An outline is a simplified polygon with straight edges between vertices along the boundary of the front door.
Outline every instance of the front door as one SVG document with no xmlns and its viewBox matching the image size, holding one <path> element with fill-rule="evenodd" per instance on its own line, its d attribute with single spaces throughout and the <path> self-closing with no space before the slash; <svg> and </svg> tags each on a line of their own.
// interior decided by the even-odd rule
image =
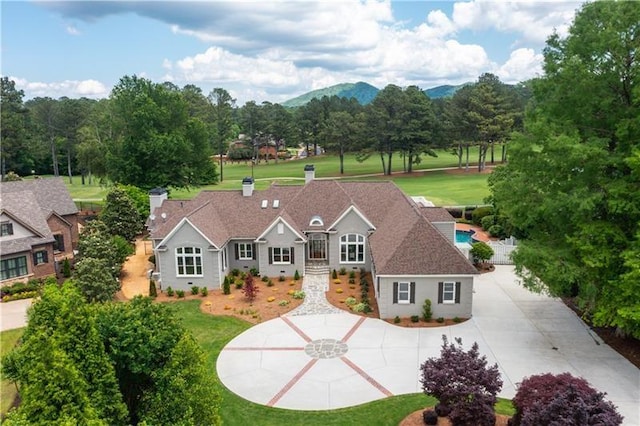
<svg viewBox="0 0 640 426">
<path fill-rule="evenodd" d="M 308 242 L 308 259 L 314 261 L 321 261 L 327 259 L 326 252 L 326 234 L 318 233 L 309 235 Z"/>
</svg>

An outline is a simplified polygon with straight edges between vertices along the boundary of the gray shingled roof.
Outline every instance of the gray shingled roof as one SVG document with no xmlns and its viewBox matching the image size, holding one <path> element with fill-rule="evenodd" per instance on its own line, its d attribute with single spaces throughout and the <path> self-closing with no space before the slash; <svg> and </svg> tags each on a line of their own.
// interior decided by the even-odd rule
<svg viewBox="0 0 640 426">
<path fill-rule="evenodd" d="M 78 213 L 78 210 L 70 195 L 62 178 L 41 178 L 37 179 L 9 182 L 0 182 L 0 194 L 6 194 L 16 192 L 28 191 L 33 193 L 41 208 L 50 211 L 54 211 L 61 216 Z"/>
<path fill-rule="evenodd" d="M 454 220 L 444 209 L 434 209 L 425 213 L 391 181 L 377 182 L 347 182 L 328 180 L 314 180 L 303 186 L 282 186 L 274 185 L 263 191 L 255 191 L 251 197 L 243 197 L 241 191 L 203 191 L 191 201 L 181 201 L 167 200 L 154 212 L 156 217 L 150 236 L 155 239 L 164 239 L 183 218 L 187 218 L 219 248 L 232 238 L 257 238 L 279 215 L 301 233 L 310 229 L 309 223 L 312 217 L 318 215 L 322 218 L 325 230 L 353 205 L 377 228 L 369 239 L 369 246 L 376 265 L 376 273 L 384 275 L 476 274 L 476 270 L 462 254 L 430 223 L 429 218 Z M 272 208 L 274 199 L 280 200 L 280 208 Z M 262 208 L 262 200 L 268 200 L 268 208 Z M 166 213 L 166 220 L 159 219 L 162 212 Z"/>
<path fill-rule="evenodd" d="M 26 251 L 33 245 L 41 244 L 55 241 L 47 223 L 47 218 L 52 211 L 43 209 L 39 203 L 35 194 L 30 191 L 24 191 L 4 192 L 4 183 L 0 188 L 0 212 L 4 213 L 21 225 L 33 232 L 35 236 L 0 241 L 0 252 L 5 255 Z"/>
</svg>

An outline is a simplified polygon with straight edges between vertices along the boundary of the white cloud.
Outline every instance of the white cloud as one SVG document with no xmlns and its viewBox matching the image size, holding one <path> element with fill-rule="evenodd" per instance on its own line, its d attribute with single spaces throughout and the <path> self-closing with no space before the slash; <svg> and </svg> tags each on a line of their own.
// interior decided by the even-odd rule
<svg viewBox="0 0 640 426">
<path fill-rule="evenodd" d="M 66 30 L 67 33 L 74 36 L 77 36 L 81 34 L 80 32 L 75 26 L 71 25 L 67 25 Z"/>
<path fill-rule="evenodd" d="M 75 80 L 65 80 L 61 82 L 35 82 L 24 79 L 13 77 L 9 78 L 15 82 L 17 88 L 24 91 L 31 97 L 46 97 L 59 98 L 65 96 L 72 98 L 88 97 L 89 98 L 103 98 L 108 97 L 110 90 L 102 83 L 98 81 L 90 79 L 81 81 Z"/>
<path fill-rule="evenodd" d="M 526 80 L 538 76 L 542 75 L 543 54 L 536 54 L 533 49 L 521 48 L 511 52 L 510 57 L 505 63 L 496 70 L 496 74 L 503 82 L 512 84 Z"/>
</svg>

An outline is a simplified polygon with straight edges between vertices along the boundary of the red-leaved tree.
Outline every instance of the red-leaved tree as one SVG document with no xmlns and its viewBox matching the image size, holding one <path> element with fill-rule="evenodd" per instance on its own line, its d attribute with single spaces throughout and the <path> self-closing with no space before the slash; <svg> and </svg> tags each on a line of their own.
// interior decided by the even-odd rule
<svg viewBox="0 0 640 426">
<path fill-rule="evenodd" d="M 463 351 L 461 338 L 455 339 L 457 344 L 449 343 L 444 334 L 440 357 L 427 359 L 421 366 L 422 375 L 421 380 L 423 391 L 427 394 L 436 397 L 440 402 L 436 409 L 439 415 L 447 415 L 454 425 L 493 426 L 495 422 L 495 415 L 493 407 L 497 399 L 496 396 L 502 386 L 502 382 L 497 364 L 488 368 L 486 356 L 480 356 L 477 343 L 474 343 L 469 351 Z"/>
<path fill-rule="evenodd" d="M 250 273 L 245 276 L 244 285 L 242 290 L 244 294 L 246 299 L 251 303 L 254 301 L 257 295 L 259 288 L 255 285 L 254 281 L 254 277 Z"/>
</svg>

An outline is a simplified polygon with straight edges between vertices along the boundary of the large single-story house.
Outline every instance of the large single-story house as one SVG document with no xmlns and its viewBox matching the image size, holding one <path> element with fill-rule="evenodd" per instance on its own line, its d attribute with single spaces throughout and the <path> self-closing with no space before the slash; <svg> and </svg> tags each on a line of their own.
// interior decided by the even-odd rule
<svg viewBox="0 0 640 426">
<path fill-rule="evenodd" d="M 78 210 L 61 178 L 42 178 L 30 180 L 9 182 L 0 182 L 0 283 L 3 285 L 22 280 L 50 276 L 56 273 L 58 264 L 65 259 L 72 259 L 78 240 Z"/>
<path fill-rule="evenodd" d="M 455 246 L 455 220 L 445 209 L 421 206 L 406 195 L 392 181 L 370 182 L 349 182 L 334 180 L 316 180 L 313 165 L 306 165 L 304 186 L 274 185 L 264 191 L 255 191 L 253 178 L 244 178 L 241 191 L 203 191 L 191 200 L 169 200 L 164 189 L 153 190 L 150 195 L 152 213 L 148 221 L 156 262 L 155 276 L 164 288 L 187 289 L 191 286 L 218 288 L 223 282 L 224 276 L 234 269 L 245 271 L 255 268 L 263 275 L 273 277 L 294 275 L 296 270 L 302 275 L 315 268 L 358 270 L 364 268 L 371 273 L 381 318 L 420 315 L 425 298 L 431 300 L 434 317 L 467 317 L 471 315 L 473 283 L 477 270 Z"/>
</svg>

